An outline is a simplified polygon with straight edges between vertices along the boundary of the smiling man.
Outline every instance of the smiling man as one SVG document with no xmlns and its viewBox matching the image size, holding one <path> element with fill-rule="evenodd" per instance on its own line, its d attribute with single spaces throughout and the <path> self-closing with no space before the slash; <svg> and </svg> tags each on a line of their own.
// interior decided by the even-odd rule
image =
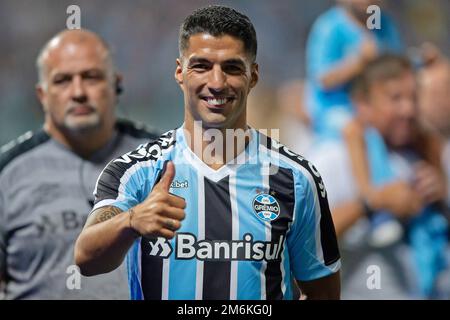
<svg viewBox="0 0 450 320">
<path fill-rule="evenodd" d="M 258 81 L 257 46 L 255 30 L 248 17 L 230 8 L 218 5 L 197 10 L 185 19 L 181 27 L 179 40 L 180 56 L 177 60 L 175 78 L 184 94 L 184 124 L 178 129 L 165 133 L 158 139 L 111 162 L 102 173 L 96 187 L 96 204 L 76 244 L 75 259 L 84 275 L 94 275 L 108 272 L 119 266 L 127 254 L 131 298 L 137 299 L 293 299 L 293 278 L 309 299 L 338 299 L 340 290 L 339 271 L 340 262 L 335 233 L 323 184 L 319 174 L 309 162 L 247 125 L 246 110 L 248 94 Z M 208 152 L 213 135 L 219 142 L 213 152 Z M 242 135 L 228 135 L 239 131 L 246 133 Z"/>
</svg>

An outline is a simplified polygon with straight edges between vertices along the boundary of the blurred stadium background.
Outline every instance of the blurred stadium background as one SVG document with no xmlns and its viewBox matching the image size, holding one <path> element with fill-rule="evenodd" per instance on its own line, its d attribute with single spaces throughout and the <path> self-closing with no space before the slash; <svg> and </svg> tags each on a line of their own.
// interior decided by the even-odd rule
<svg viewBox="0 0 450 320">
<path fill-rule="evenodd" d="M 279 113 L 277 100 L 285 91 L 278 90 L 287 83 L 304 77 L 305 44 L 310 27 L 316 17 L 335 3 L 331 0 L 300 1 L 296 0 L 226 0 L 220 1 L 186 0 L 156 0 L 148 1 L 94 0 L 63 1 L 1 0 L 0 5 L 0 22 L 2 26 L 0 36 L 0 146 L 28 130 L 34 130 L 41 126 L 43 119 L 40 105 L 34 94 L 34 86 L 36 82 L 35 59 L 43 44 L 53 35 L 66 27 L 67 7 L 76 3 L 81 9 L 81 25 L 102 35 L 112 46 L 117 66 L 124 76 L 124 93 L 120 98 L 119 115 L 144 122 L 157 129 L 166 130 L 177 126 L 182 122 L 183 108 L 182 95 L 173 78 L 175 63 L 178 54 L 177 45 L 178 28 L 183 18 L 194 9 L 209 4 L 218 3 L 232 6 L 246 13 L 255 24 L 259 44 L 258 61 L 260 65 L 260 83 L 252 94 L 250 120 L 256 127 L 278 127 L 276 119 Z M 407 46 L 417 46 L 426 41 L 434 42 L 448 57 L 450 52 L 449 25 L 450 2 L 446 0 L 401 0 L 385 2 L 395 19 Z M 271 121 L 267 124 L 258 122 L 258 114 Z"/>
</svg>

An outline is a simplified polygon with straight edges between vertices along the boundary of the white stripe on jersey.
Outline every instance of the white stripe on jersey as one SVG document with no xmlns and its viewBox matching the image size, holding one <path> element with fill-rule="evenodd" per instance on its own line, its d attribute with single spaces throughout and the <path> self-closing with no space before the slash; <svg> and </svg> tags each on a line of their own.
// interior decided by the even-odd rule
<svg viewBox="0 0 450 320">
<path fill-rule="evenodd" d="M 239 240 L 239 218 L 237 196 L 237 182 L 236 173 L 234 170 L 229 177 L 229 190 L 231 207 L 232 215 L 232 240 Z M 230 286 L 230 300 L 237 300 L 238 266 L 238 261 L 231 261 Z"/>
<path fill-rule="evenodd" d="M 138 259 L 137 264 L 139 273 L 138 274 L 139 287 L 140 289 L 141 296 L 144 300 L 144 296 L 142 286 L 142 256 L 143 252 L 141 246 L 141 239 L 143 238 L 139 237 L 137 241 L 138 241 Z"/>
<path fill-rule="evenodd" d="M 204 187 L 204 176 L 198 172 L 198 189 L 197 193 L 198 197 L 198 240 L 205 240 L 205 208 Z M 196 285 L 195 300 L 202 300 L 203 296 L 203 280 L 204 262 L 200 260 L 197 260 L 196 279 Z"/>
<path fill-rule="evenodd" d="M 281 253 L 281 259 L 280 266 L 282 277 L 281 289 L 282 291 L 283 297 L 285 296 L 286 292 L 286 275 L 284 263 L 285 261 L 285 252 L 287 244 L 287 243 L 286 239 L 285 242 L 283 246 L 283 250 Z"/>
<path fill-rule="evenodd" d="M 262 185 L 264 192 L 268 192 L 270 188 L 269 181 L 270 163 L 266 162 L 262 163 L 261 170 L 261 174 L 263 179 L 262 184 Z M 261 267 L 261 297 L 262 301 L 267 299 L 266 285 L 266 281 L 265 272 L 267 268 L 267 261 L 263 259 Z M 265 222 L 265 241 L 270 242 L 271 240 L 271 223 L 266 221 Z"/>
<path fill-rule="evenodd" d="M 161 300 L 168 300 L 169 298 L 169 278 L 170 264 L 170 260 L 168 257 L 167 259 L 163 259 L 162 276 L 162 285 Z"/>
</svg>

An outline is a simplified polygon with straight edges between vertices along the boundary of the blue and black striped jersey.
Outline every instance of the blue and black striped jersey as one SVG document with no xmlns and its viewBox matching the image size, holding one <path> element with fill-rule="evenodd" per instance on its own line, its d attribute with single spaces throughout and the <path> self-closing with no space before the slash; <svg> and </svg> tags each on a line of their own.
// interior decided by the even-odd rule
<svg viewBox="0 0 450 320">
<path fill-rule="evenodd" d="M 318 172 L 310 162 L 288 150 L 285 146 L 253 129 L 249 129 L 251 138 L 245 150 L 236 159 L 217 170 L 213 170 L 199 159 L 186 144 L 183 127 L 163 134 L 160 138 L 114 160 L 105 168 L 98 180 L 95 192 L 96 202 L 94 209 L 108 205 L 113 205 L 125 211 L 145 200 L 160 176 L 166 161 L 172 160 L 177 171 L 169 192 L 184 198 L 187 204 L 185 220 L 173 239 L 155 238 L 139 238 L 130 250 L 127 257 L 131 299 L 292 299 L 292 279 L 307 281 L 327 276 L 339 270 L 340 259 L 335 232 L 327 200 L 325 188 Z"/>
</svg>

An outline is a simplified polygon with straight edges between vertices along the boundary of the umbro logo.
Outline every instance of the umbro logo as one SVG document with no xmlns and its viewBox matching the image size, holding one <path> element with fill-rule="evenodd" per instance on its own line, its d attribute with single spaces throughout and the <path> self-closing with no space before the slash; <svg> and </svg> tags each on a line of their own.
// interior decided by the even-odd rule
<svg viewBox="0 0 450 320">
<path fill-rule="evenodd" d="M 149 255 L 154 256 L 159 256 L 163 258 L 167 258 L 171 254 L 173 250 L 171 245 L 169 241 L 167 239 L 160 237 L 156 239 L 148 242 L 150 243 L 151 249 Z"/>
</svg>

